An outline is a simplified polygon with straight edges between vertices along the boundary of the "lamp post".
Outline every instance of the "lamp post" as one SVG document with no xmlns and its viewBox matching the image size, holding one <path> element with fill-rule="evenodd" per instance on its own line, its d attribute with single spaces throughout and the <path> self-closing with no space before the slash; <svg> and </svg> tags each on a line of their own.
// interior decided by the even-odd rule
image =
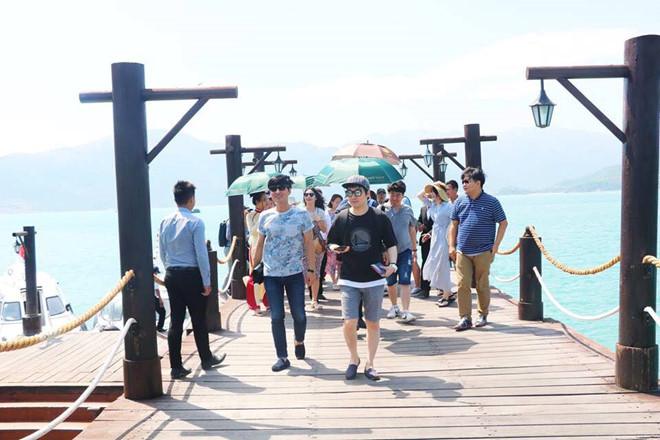
<svg viewBox="0 0 660 440">
<path fill-rule="evenodd" d="M 433 154 L 431 153 L 429 145 L 427 145 L 426 151 L 423 156 L 424 164 L 425 162 L 426 167 L 430 167 L 433 161 Z"/>
<path fill-rule="evenodd" d="M 405 178 L 407 174 L 408 168 L 405 163 L 405 160 L 402 160 L 400 168 L 400 173 L 403 178 Z"/>
<path fill-rule="evenodd" d="M 535 102 L 530 105 L 536 126 L 540 128 L 545 128 L 550 125 L 554 107 L 555 105 L 548 97 L 544 89 L 544 82 L 541 78 L 541 90 L 539 96 Z"/>
<path fill-rule="evenodd" d="M 284 162 L 281 158 L 279 153 L 278 151 L 277 157 L 273 164 L 276 172 L 279 173 L 281 173 L 284 167 Z"/>
<path fill-rule="evenodd" d="M 527 79 L 555 79 L 565 88 L 613 134 L 623 143 L 622 170 L 621 249 L 619 311 L 619 337 L 616 348 L 615 380 L 617 385 L 623 388 L 640 391 L 650 391 L 658 388 L 658 348 L 655 337 L 655 323 L 643 309 L 648 306 L 656 308 L 656 272 L 653 267 L 642 264 L 642 258 L 646 255 L 657 255 L 658 171 L 660 131 L 659 115 L 660 106 L 660 35 L 644 35 L 625 42 L 624 65 L 553 67 L 527 68 Z M 570 82 L 568 78 L 625 78 L 623 131 L 611 121 Z"/>
</svg>

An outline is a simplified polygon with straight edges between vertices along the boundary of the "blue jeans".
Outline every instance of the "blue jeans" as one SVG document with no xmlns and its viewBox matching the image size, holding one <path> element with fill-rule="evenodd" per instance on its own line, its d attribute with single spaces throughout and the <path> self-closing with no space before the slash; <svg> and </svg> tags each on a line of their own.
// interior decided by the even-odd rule
<svg viewBox="0 0 660 440">
<path fill-rule="evenodd" d="M 303 342 L 305 334 L 306 328 L 305 297 L 305 279 L 302 272 L 284 277 L 272 276 L 264 276 L 264 286 L 268 296 L 268 299 L 271 310 L 271 328 L 278 358 L 288 358 L 285 326 L 284 321 L 285 314 L 284 309 L 284 292 L 285 288 L 294 324 L 294 335 L 296 341 Z"/>
<path fill-rule="evenodd" d="M 405 285 L 411 285 L 412 259 L 412 249 L 408 249 L 398 254 L 397 261 L 397 272 L 394 273 L 387 278 L 387 285 L 390 286 L 397 284 L 397 277 L 398 279 L 398 284 Z"/>
</svg>

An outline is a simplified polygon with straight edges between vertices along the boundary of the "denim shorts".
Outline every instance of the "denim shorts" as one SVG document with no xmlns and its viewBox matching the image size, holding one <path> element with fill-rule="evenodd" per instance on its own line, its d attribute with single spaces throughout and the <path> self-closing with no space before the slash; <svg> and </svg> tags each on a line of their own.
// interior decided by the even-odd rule
<svg viewBox="0 0 660 440">
<path fill-rule="evenodd" d="M 366 320 L 374 322 L 379 322 L 383 299 L 383 286 L 379 285 L 374 287 L 360 288 L 340 285 L 341 293 L 342 319 L 358 319 L 359 313 L 360 301 L 364 299 L 364 316 Z"/>
<path fill-rule="evenodd" d="M 397 284 L 397 277 L 398 279 L 398 284 L 403 285 L 411 285 L 412 257 L 412 249 L 408 249 L 398 254 L 397 261 L 397 271 L 387 278 L 387 285 L 390 286 Z"/>
</svg>

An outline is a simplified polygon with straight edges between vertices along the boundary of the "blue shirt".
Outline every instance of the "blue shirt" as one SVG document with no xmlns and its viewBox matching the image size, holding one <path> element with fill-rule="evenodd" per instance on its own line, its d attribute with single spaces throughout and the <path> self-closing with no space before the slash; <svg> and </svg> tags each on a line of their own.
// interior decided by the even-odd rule
<svg viewBox="0 0 660 440">
<path fill-rule="evenodd" d="M 397 240 L 397 253 L 399 254 L 413 247 L 410 232 L 410 227 L 416 227 L 417 223 L 413 210 L 409 206 L 402 204 L 398 210 L 394 209 L 389 202 L 382 205 L 385 213 L 390 220 Z"/>
<path fill-rule="evenodd" d="M 451 216 L 451 220 L 459 222 L 457 242 L 457 250 L 463 254 L 468 256 L 472 256 L 492 249 L 494 244 L 495 236 L 495 224 L 507 219 L 498 199 L 482 191 L 479 197 L 472 199 L 466 195 L 459 197 L 455 202 Z"/>
<path fill-rule="evenodd" d="M 259 219 L 259 233 L 265 237 L 263 253 L 264 275 L 282 277 L 300 273 L 306 270 L 303 266 L 304 240 L 303 234 L 313 229 L 312 219 L 308 211 L 297 206 L 292 206 L 288 211 L 278 212 L 275 207 L 262 212 Z"/>
<path fill-rule="evenodd" d="M 199 267 L 204 286 L 210 286 L 210 264 L 205 239 L 205 226 L 202 220 L 192 215 L 188 208 L 180 207 L 161 222 L 159 238 L 159 248 L 160 256 L 165 268 L 174 267 Z"/>
</svg>

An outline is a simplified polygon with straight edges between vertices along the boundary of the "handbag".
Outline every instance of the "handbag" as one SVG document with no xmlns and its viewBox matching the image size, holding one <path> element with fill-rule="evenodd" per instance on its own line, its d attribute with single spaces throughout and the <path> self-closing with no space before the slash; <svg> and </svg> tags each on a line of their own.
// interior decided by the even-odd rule
<svg viewBox="0 0 660 440">
<path fill-rule="evenodd" d="M 253 282 L 256 284 L 260 284 L 264 282 L 264 270 L 263 261 L 253 268 L 252 275 Z"/>
</svg>

